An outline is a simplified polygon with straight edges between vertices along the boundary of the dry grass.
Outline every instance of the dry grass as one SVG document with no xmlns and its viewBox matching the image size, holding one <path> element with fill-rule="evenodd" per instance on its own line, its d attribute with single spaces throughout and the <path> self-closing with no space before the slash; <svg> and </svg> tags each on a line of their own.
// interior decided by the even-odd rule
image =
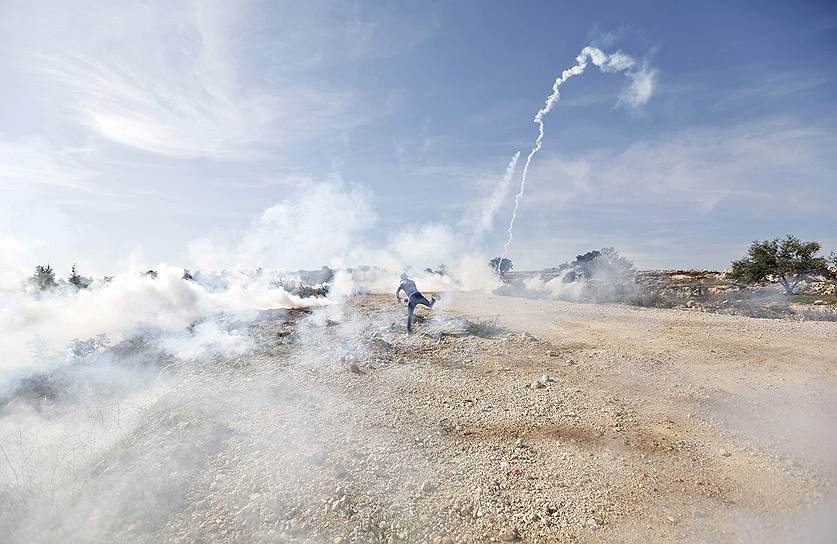
<svg viewBox="0 0 837 544">
<path fill-rule="evenodd" d="M 497 315 L 492 319 L 485 320 L 479 319 L 475 322 L 469 321 L 467 323 L 467 330 L 468 334 L 484 338 L 489 338 L 497 336 L 503 332 L 502 328 L 497 325 Z"/>
</svg>

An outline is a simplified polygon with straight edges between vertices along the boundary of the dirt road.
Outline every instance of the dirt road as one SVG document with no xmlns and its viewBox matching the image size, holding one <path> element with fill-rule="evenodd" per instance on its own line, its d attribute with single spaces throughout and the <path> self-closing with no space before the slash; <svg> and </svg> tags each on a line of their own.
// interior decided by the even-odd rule
<svg viewBox="0 0 837 544">
<path fill-rule="evenodd" d="M 414 336 L 404 334 L 404 309 L 389 296 L 365 296 L 288 319 L 266 319 L 249 325 L 257 348 L 241 357 L 168 362 L 150 388 L 136 390 L 136 409 L 128 414 L 128 403 L 60 404 L 47 417 L 20 409 L 2 420 L 5 460 L 0 525 L 13 542 L 427 542 L 437 544 L 487 542 L 832 542 L 835 532 L 837 323 L 801 323 L 665 310 L 586 305 L 449 292 L 433 310 L 419 309 Z M 496 318 L 500 332 L 485 324 Z"/>
<path fill-rule="evenodd" d="M 833 524 L 827 531 L 829 512 L 834 512 L 833 485 L 837 467 L 837 324 L 755 319 L 695 312 L 581 304 L 490 296 L 457 294 L 448 301 L 447 310 L 476 319 L 496 318 L 501 326 L 517 331 L 526 331 L 551 344 L 573 363 L 562 374 L 596 397 L 615 396 L 635 410 L 633 421 L 609 436 L 626 436 L 622 455 L 647 460 L 646 475 L 654 482 L 652 494 L 644 491 L 645 486 L 629 485 L 621 502 L 635 512 L 597 534 L 596 539 L 620 541 L 632 534 L 649 539 L 716 541 L 725 534 L 733 541 L 827 541 L 835 535 Z M 586 406 L 596 412 L 601 406 Z M 815 513 L 801 513 L 811 507 Z"/>
</svg>

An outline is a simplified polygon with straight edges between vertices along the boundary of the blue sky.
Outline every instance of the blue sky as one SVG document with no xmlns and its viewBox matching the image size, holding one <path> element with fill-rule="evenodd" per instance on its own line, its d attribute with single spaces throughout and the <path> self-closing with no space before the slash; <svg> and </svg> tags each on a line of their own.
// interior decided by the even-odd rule
<svg viewBox="0 0 837 544">
<path fill-rule="evenodd" d="M 533 161 L 510 252 L 517 268 L 538 268 L 563 262 L 589 249 L 612 245 L 643 267 L 722 267 L 745 252 L 748 241 L 794 233 L 837 251 L 836 107 L 837 8 L 829 2 L 599 2 L 592 5 L 568 2 L 278 3 L 42 3 L 0 1 L 0 201 L 0 264 L 24 271 L 47 259 L 64 275 L 73 262 L 94 273 L 161 262 L 193 267 L 220 263 L 201 256 L 247 246 L 253 266 L 309 267 L 335 256 L 356 260 L 386 249 L 419 266 L 434 265 L 467 248 L 492 256 L 502 249 L 514 191 L 505 194 L 491 229 L 478 239 L 467 236 L 515 151 L 529 152 L 537 132 L 531 120 L 550 92 L 553 81 L 586 44 L 631 55 L 654 76 L 651 99 L 634 107 L 618 101 L 630 81 L 623 75 L 590 70 L 563 86 L 560 101 L 546 118 L 544 146 Z M 283 225 L 323 249 L 314 252 L 275 233 L 267 244 L 252 234 Z M 310 193 L 322 194 L 321 201 L 304 203 Z"/>
</svg>

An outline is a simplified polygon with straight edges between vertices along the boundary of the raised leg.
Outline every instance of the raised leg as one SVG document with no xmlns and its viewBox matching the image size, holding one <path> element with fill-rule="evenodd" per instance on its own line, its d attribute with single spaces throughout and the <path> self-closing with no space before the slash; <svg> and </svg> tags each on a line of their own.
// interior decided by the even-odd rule
<svg viewBox="0 0 837 544">
<path fill-rule="evenodd" d="M 422 295 L 420 295 L 413 298 L 416 305 L 418 304 L 422 304 L 428 307 L 432 308 L 435 303 L 435 299 L 431 301 L 428 301 L 427 298 Z"/>
</svg>

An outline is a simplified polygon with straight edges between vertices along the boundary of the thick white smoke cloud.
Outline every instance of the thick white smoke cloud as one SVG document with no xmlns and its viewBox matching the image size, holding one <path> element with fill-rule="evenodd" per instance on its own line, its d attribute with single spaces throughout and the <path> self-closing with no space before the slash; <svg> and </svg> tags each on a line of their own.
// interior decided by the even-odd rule
<svg viewBox="0 0 837 544">
<path fill-rule="evenodd" d="M 74 340 L 104 335 L 114 343 L 138 331 L 152 330 L 159 345 L 166 351 L 187 359 L 211 352 L 237 354 L 247 350 L 247 336 L 229 330 L 212 320 L 219 316 L 247 319 L 259 310 L 319 306 L 338 303 L 354 292 L 393 293 L 401 271 L 408 271 L 424 291 L 433 292 L 461 289 L 495 289 L 500 283 L 487 265 L 488 258 L 474 251 L 470 232 L 461 232 L 441 222 L 407 227 L 391 234 L 383 245 L 370 242 L 368 236 L 376 221 L 371 192 L 360 186 L 345 183 L 337 176 L 328 181 L 309 184 L 259 214 L 247 227 L 231 236 L 207 236 L 189 245 L 190 262 L 202 271 L 198 282 L 183 279 L 183 268 L 162 264 L 154 266 L 158 277 L 142 276 L 139 272 L 148 268 L 139 254 L 132 254 L 110 282 L 96 281 L 88 290 L 63 287 L 37 294 L 21 287 L 25 272 L 17 269 L 3 282 L 6 289 L 0 292 L 0 348 L 5 356 L 0 365 L 0 391 L 25 376 L 50 371 L 72 361 L 63 355 Z M 297 268 L 319 268 L 325 264 L 335 269 L 328 298 L 295 296 L 275 283 Z M 494 193 L 483 216 L 486 226 L 495 212 L 500 199 Z M 511 179 L 518 153 L 507 168 L 504 185 Z M 2 247 L 25 247 L 9 238 Z M 437 273 L 444 264 L 445 274 Z"/>
<path fill-rule="evenodd" d="M 576 64 L 562 73 L 553 83 L 552 92 L 547 98 L 545 104 L 536 114 L 533 121 L 538 127 L 538 134 L 533 147 L 527 157 L 523 170 L 519 190 L 515 197 L 513 210 L 507 231 L 508 235 L 500 257 L 505 257 L 512 242 L 514 226 L 520 204 L 524 196 L 527 177 L 530 165 L 533 158 L 541 148 L 545 132 L 543 119 L 553 108 L 560 97 L 560 87 L 570 78 L 582 74 L 591 62 L 604 73 L 626 72 L 633 82 L 620 96 L 619 102 L 635 107 L 644 104 L 653 94 L 656 72 L 644 65 L 639 71 L 632 71 L 637 62 L 631 56 L 619 51 L 609 55 L 596 47 L 586 46 L 576 58 Z"/>
<path fill-rule="evenodd" d="M 375 222 L 376 218 L 370 192 L 363 187 L 346 183 L 338 178 L 329 181 L 304 185 L 295 193 L 261 212 L 245 230 L 226 242 L 207 237 L 194 242 L 189 249 L 191 259 L 200 269 L 217 270 L 228 268 L 252 269 L 258 267 L 288 270 L 332 264 L 349 256 L 349 252 L 360 244 L 366 232 Z"/>
<path fill-rule="evenodd" d="M 429 266 L 433 266 L 449 261 L 457 252 L 459 243 L 456 233 L 450 226 L 440 223 L 430 223 L 414 229 L 408 228 L 397 233 L 390 238 L 389 248 L 393 255 L 402 263 Z"/>
<path fill-rule="evenodd" d="M 229 337 L 226 331 L 206 325 L 184 338 L 181 331 L 195 322 L 218 315 L 248 318 L 263 309 L 308 307 L 328 304 L 329 300 L 319 297 L 302 298 L 270 284 L 271 278 L 266 275 L 251 277 L 238 273 L 227 273 L 223 278 L 226 285 L 223 289 L 213 290 L 199 283 L 183 279 L 183 269 L 169 266 L 158 267 L 156 278 L 133 273 L 118 274 L 111 282 L 95 282 L 90 288 L 80 290 L 59 288 L 36 295 L 23 290 L 3 291 L 0 307 L 0 350 L 4 355 L 0 365 L 0 391 L 18 378 L 34 373 L 53 370 L 52 366 L 66 364 L 67 358 L 60 356 L 75 339 L 85 340 L 103 334 L 116 343 L 127 335 L 138 331 L 151 330 L 178 353 L 194 352 L 199 345 L 240 350 L 241 338 Z"/>
<path fill-rule="evenodd" d="M 583 281 L 565 282 L 565 276 L 572 271 L 567 270 L 555 278 L 545 281 L 539 277 L 534 277 L 524 280 L 524 286 L 528 294 L 539 297 L 578 301 L 582 299 L 585 284 Z"/>
</svg>

